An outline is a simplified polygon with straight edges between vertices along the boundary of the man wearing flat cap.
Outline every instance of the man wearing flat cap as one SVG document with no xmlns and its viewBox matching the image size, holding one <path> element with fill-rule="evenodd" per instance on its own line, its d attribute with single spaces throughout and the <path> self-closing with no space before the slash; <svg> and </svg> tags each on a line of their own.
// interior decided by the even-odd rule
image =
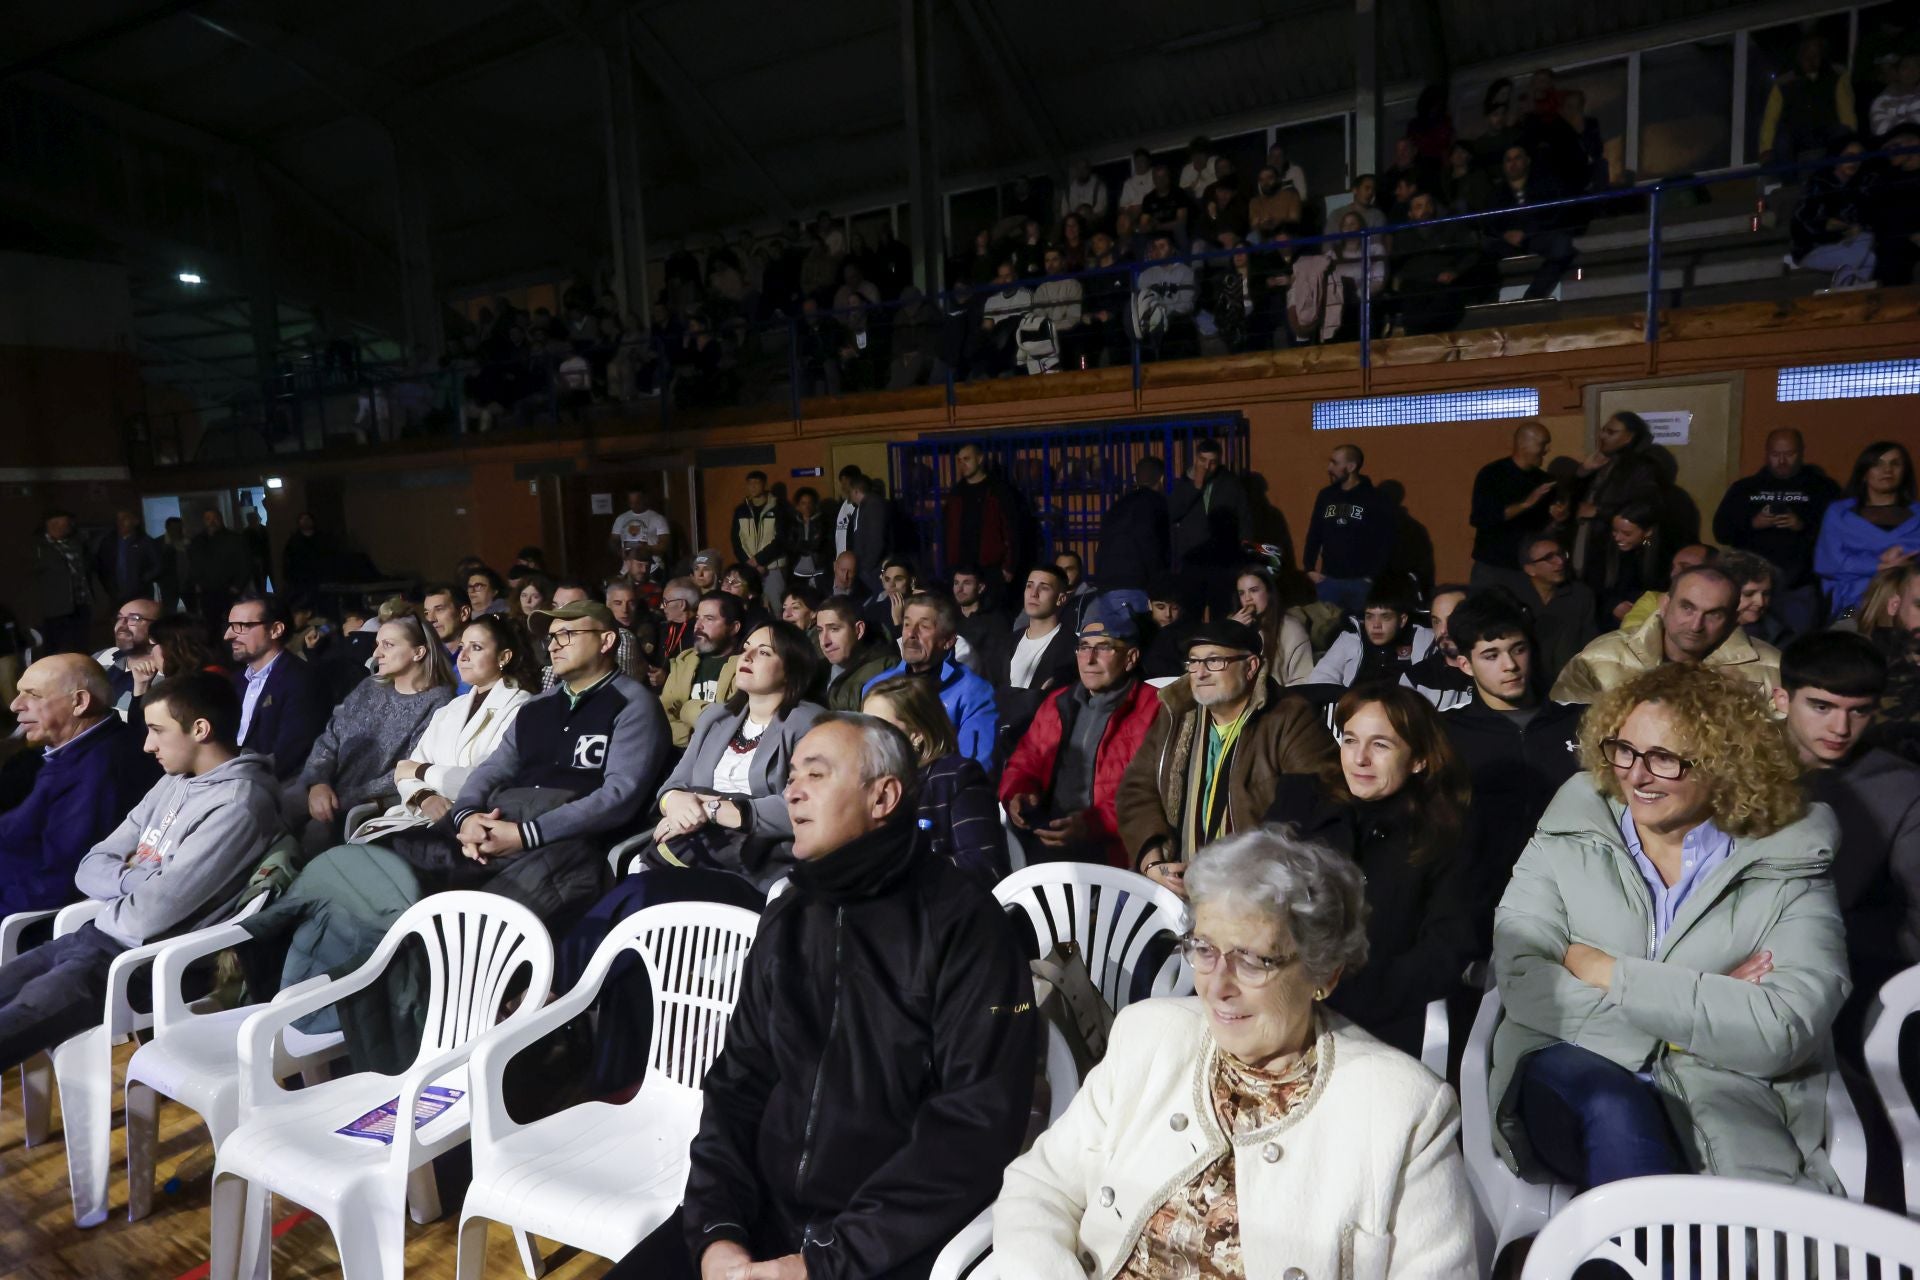
<svg viewBox="0 0 1920 1280">
<path fill-rule="evenodd" d="M 1184 676 L 1159 691 L 1159 711 L 1120 783 L 1117 810 L 1120 837 L 1139 871 L 1181 893 L 1185 866 L 1195 852 L 1219 838 L 1259 826 L 1281 773 L 1314 773 L 1334 755 L 1334 742 L 1310 703 L 1286 692 L 1266 674 L 1260 633 L 1243 623 L 1223 619 L 1198 626 L 1188 637 Z"/>
</svg>

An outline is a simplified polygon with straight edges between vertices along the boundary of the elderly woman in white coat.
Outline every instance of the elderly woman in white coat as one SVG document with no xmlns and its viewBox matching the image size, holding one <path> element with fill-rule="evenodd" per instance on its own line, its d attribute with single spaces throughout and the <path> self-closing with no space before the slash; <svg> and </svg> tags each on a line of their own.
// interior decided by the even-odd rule
<svg viewBox="0 0 1920 1280">
<path fill-rule="evenodd" d="M 1193 926 L 1181 945 L 1194 971 L 1198 997 L 1135 1002 L 1115 1022 L 1106 1053 L 1058 1122 L 1008 1168 L 994 1214 L 995 1261 L 1007 1280 L 1085 1280 L 1088 1275 L 1129 1280 L 1241 1276 L 1249 1280 L 1446 1280 L 1474 1275 L 1470 1202 L 1457 1140 L 1458 1108 L 1454 1092 L 1415 1060 L 1380 1043 L 1322 1005 L 1342 974 L 1365 961 L 1364 889 L 1357 866 L 1333 851 L 1266 826 L 1204 848 L 1185 873 Z"/>
<path fill-rule="evenodd" d="M 517 623 L 504 615 L 490 614 L 476 617 L 464 627 L 455 660 L 462 682 L 472 687 L 435 712 L 420 737 L 393 770 L 400 800 L 381 817 L 389 820 L 411 818 L 439 821 L 449 810 L 470 772 L 500 745 L 522 706 L 539 691 L 540 680 L 531 645 Z"/>
</svg>

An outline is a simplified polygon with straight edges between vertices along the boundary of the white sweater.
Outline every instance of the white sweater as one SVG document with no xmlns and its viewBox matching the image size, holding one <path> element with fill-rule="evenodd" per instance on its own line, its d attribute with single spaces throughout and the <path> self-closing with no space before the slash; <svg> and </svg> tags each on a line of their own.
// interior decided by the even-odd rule
<svg viewBox="0 0 1920 1280">
<path fill-rule="evenodd" d="M 471 689 L 437 710 L 405 758 L 429 765 L 423 780 L 408 779 L 399 783 L 400 803 L 389 809 L 386 816 L 395 817 L 410 815 L 407 802 L 426 789 L 453 801 L 458 795 L 470 772 L 500 745 L 522 706 L 533 698 L 530 692 L 500 684 L 493 686 L 480 710 L 469 718 L 477 692 Z"/>
<path fill-rule="evenodd" d="M 1277 1280 L 1301 1274 L 1316 1280 L 1452 1280 L 1475 1275 L 1471 1204 L 1458 1145 L 1459 1111 L 1453 1091 L 1413 1059 L 1382 1044 L 1337 1015 L 1327 1014 L 1318 1045 L 1318 1076 L 1305 1102 L 1280 1122 L 1232 1139 L 1242 1258 L 1247 1280 Z M 993 1214 L 995 1264 L 1005 1280 L 1082 1280 L 1112 1277 L 1124 1265 L 1150 1218 L 1171 1196 L 1229 1148 L 1212 1109 L 1209 1084 L 1216 1052 L 1199 999 L 1142 1000 L 1118 1015 L 1106 1052 L 1060 1120 L 1008 1168 Z"/>
</svg>

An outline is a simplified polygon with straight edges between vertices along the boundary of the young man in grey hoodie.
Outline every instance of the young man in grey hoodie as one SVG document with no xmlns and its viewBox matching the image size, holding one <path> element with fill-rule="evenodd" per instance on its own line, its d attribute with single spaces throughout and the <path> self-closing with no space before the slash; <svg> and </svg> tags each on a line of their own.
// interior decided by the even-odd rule
<svg viewBox="0 0 1920 1280">
<path fill-rule="evenodd" d="M 239 750 L 240 698 L 230 683 L 218 675 L 193 670 L 156 684 L 145 698 L 146 748 L 166 772 L 119 826 L 81 858 L 74 881 L 81 892 L 107 905 L 92 921 L 0 966 L 0 1069 L 10 1068 L 96 1024 L 103 1012 L 108 971 L 113 958 L 128 949 L 218 922 L 221 910 L 250 876 L 281 829 L 275 777 L 268 757 Z"/>
</svg>

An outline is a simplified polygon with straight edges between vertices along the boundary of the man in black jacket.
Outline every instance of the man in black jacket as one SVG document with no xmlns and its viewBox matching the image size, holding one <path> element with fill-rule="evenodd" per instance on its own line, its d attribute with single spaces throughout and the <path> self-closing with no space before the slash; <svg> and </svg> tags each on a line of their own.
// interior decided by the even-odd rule
<svg viewBox="0 0 1920 1280">
<path fill-rule="evenodd" d="M 860 474 L 849 483 L 849 501 L 855 506 L 848 533 L 847 549 L 856 556 L 859 583 L 869 591 L 879 589 L 882 564 L 892 545 L 889 511 L 884 497 L 874 491 L 874 482 Z"/>
<path fill-rule="evenodd" d="M 1102 520 L 1096 562 L 1096 578 L 1102 591 L 1140 592 L 1136 613 L 1145 613 L 1145 593 L 1153 577 L 1171 566 L 1171 531 L 1168 499 L 1164 491 L 1165 465 L 1159 458 L 1145 454 L 1134 463 L 1133 487 L 1110 509 Z"/>
<path fill-rule="evenodd" d="M 1517 860 L 1559 786 L 1580 769 L 1576 739 L 1583 706 L 1550 702 L 1542 696 L 1533 663 L 1534 642 L 1524 613 L 1494 590 L 1471 594 L 1448 615 L 1448 631 L 1457 654 L 1453 663 L 1473 678 L 1473 699 L 1441 716 L 1452 745 L 1470 772 L 1483 888 L 1477 919 L 1485 941 L 1490 939 L 1493 911 Z"/>
<path fill-rule="evenodd" d="M 1797 429 L 1783 428 L 1771 432 L 1766 439 L 1766 463 L 1757 473 L 1734 480 L 1721 501 L 1713 518 L 1713 535 L 1720 545 L 1759 554 L 1777 570 L 1771 609 L 1792 634 L 1812 632 L 1822 618 L 1819 585 L 1813 571 L 1813 557 L 1822 517 L 1829 504 L 1840 496 L 1839 486 L 1818 467 L 1804 463 L 1804 439 Z"/>
<path fill-rule="evenodd" d="M 952 865 L 915 847 L 914 752 L 899 731 L 869 716 L 830 713 L 797 746 L 786 794 L 794 825 L 793 889 L 769 906 L 744 965 L 741 997 L 729 1021 L 726 1047 L 705 1077 L 703 1113 L 679 1218 L 687 1255 L 675 1261 L 658 1234 L 615 1267 L 613 1277 L 746 1275 L 813 1280 L 925 1277 L 947 1239 L 997 1196 L 1005 1164 L 1017 1153 L 1028 1119 L 1039 1025 L 1029 974 L 1012 927 L 989 893 Z"/>
<path fill-rule="evenodd" d="M 1245 489 L 1239 477 L 1225 467 L 1225 450 L 1221 440 L 1205 439 L 1194 443 L 1189 472 L 1176 483 L 1169 498 L 1174 567 L 1194 574 L 1214 619 L 1226 617 L 1234 608 L 1234 583 L 1242 557 L 1241 546 L 1252 524 Z"/>
</svg>

